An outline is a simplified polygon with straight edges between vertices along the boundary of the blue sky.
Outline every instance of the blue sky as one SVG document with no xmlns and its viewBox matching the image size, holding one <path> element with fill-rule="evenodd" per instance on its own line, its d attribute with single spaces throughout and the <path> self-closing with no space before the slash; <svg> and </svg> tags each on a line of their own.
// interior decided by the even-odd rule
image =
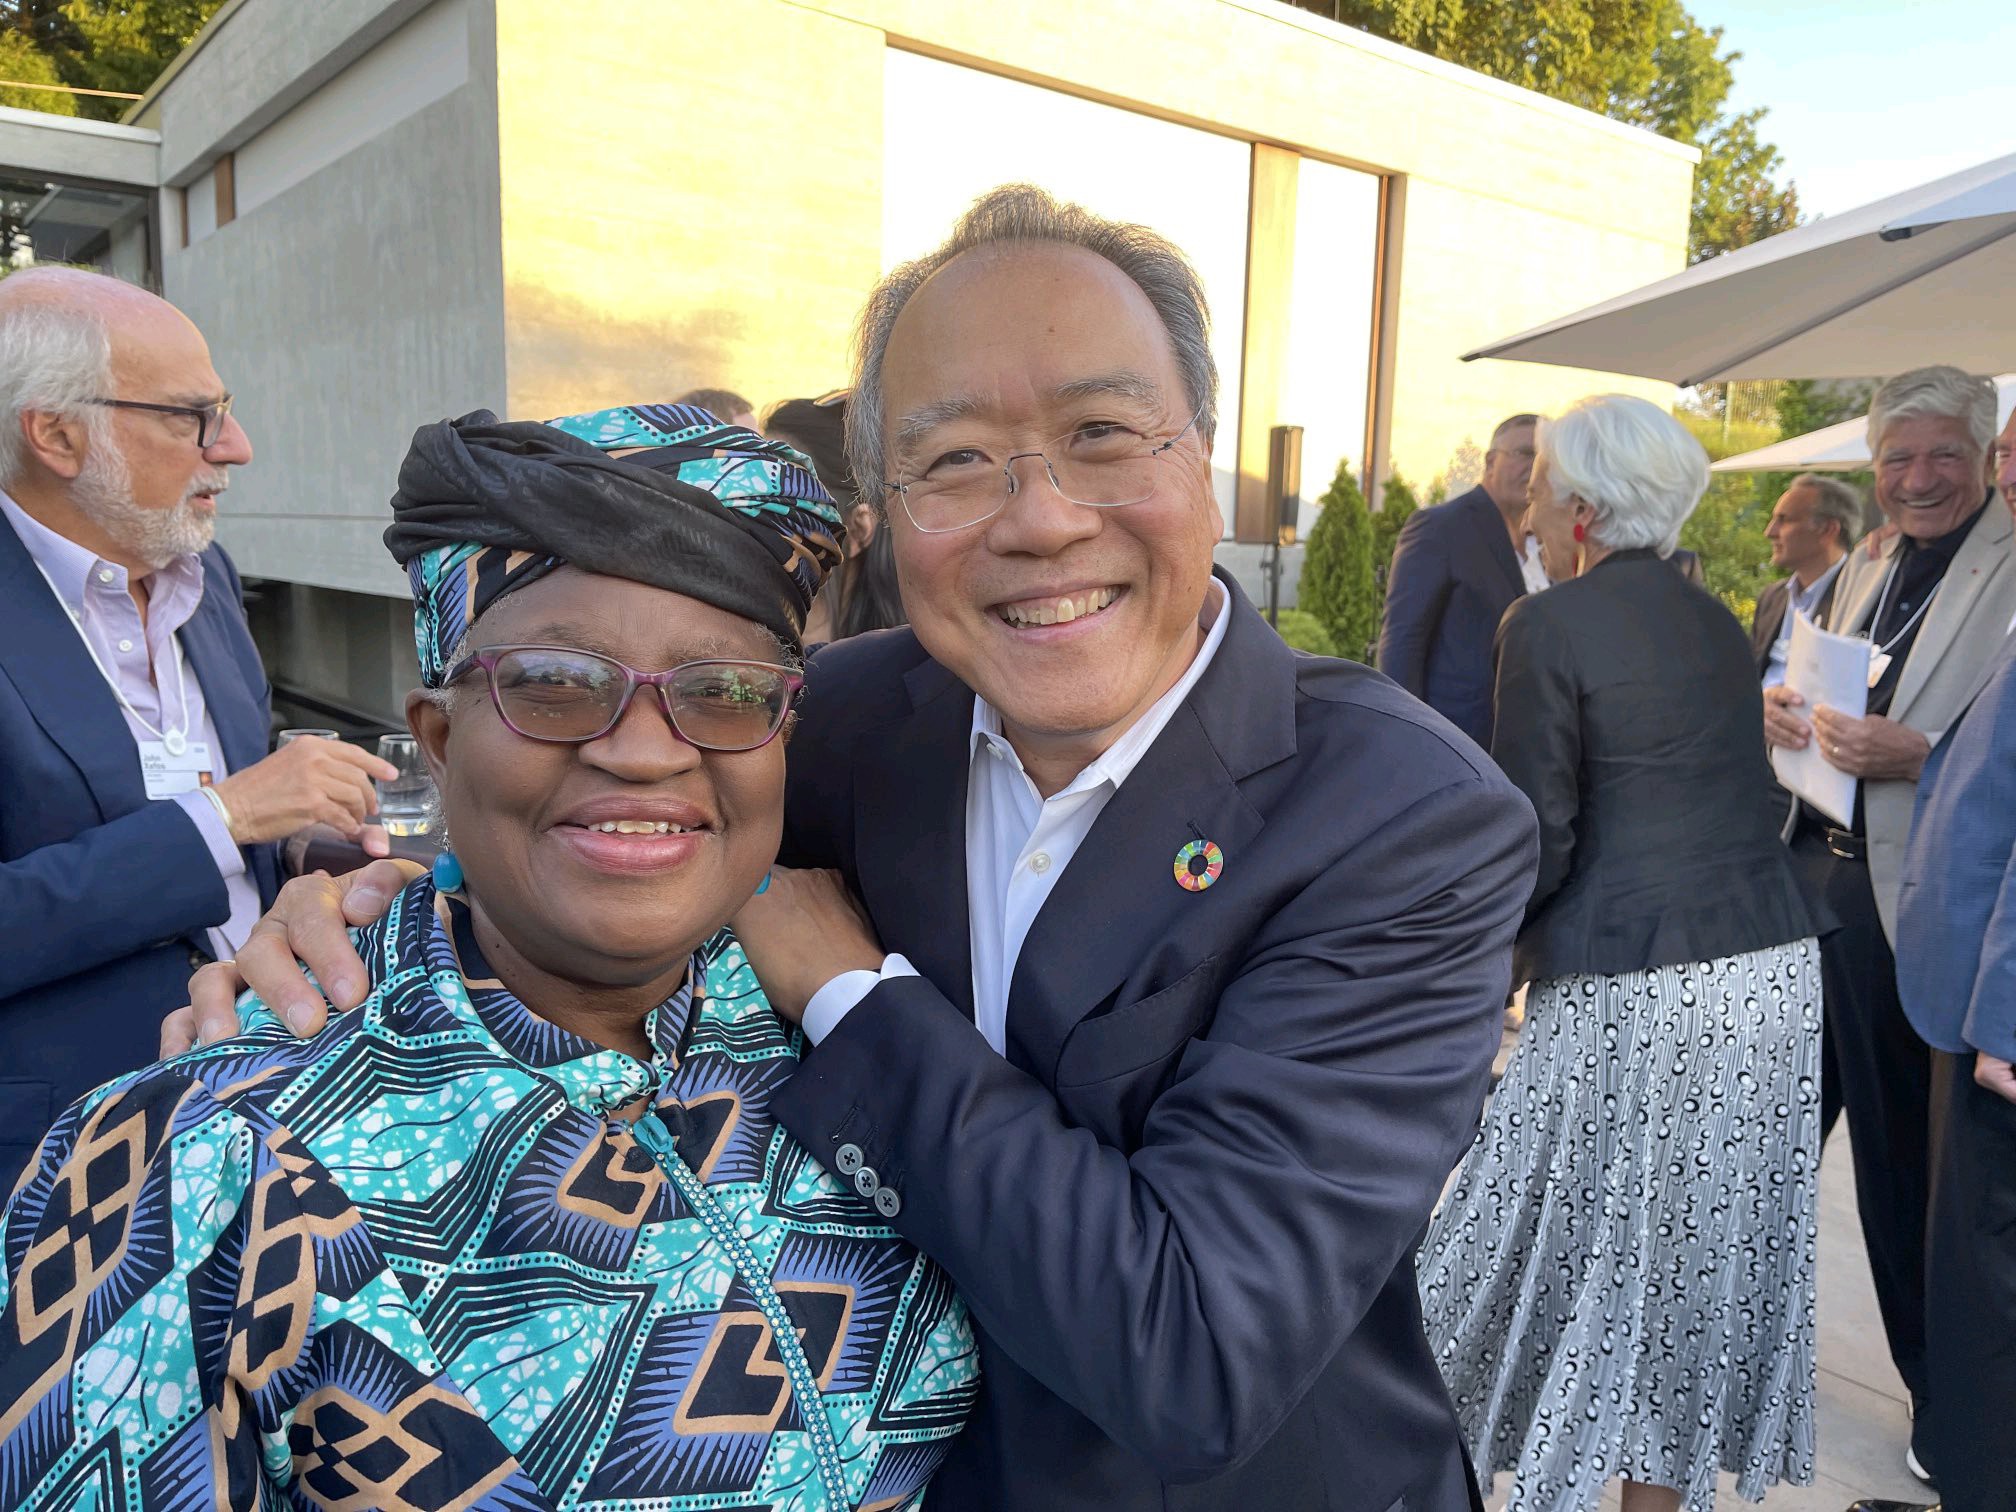
<svg viewBox="0 0 2016 1512">
<path fill-rule="evenodd" d="M 2016 152 L 2016 6 L 2005 0 L 1687 0 L 1688 8 L 1703 25 L 1724 27 L 1724 46 L 1741 50 L 1731 104 L 1769 108 L 1761 134 L 1779 146 L 1806 213 L 1835 213 L 1984 160 Z"/>
</svg>

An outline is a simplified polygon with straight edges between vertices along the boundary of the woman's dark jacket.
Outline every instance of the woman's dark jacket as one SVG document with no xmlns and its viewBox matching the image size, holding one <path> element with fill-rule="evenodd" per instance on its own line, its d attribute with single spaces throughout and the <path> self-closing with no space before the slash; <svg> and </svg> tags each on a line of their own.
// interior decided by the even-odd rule
<svg viewBox="0 0 2016 1512">
<path fill-rule="evenodd" d="M 1581 973 L 1619 974 L 1743 953 L 1820 933 L 1778 836 L 1786 804 L 1766 758 L 1760 684 L 1745 632 L 1726 608 L 1648 551 L 1623 551 L 1606 558 L 1584 575 L 1512 604 L 1498 629 L 1494 758 L 1533 803 L 1541 825 L 1539 880 L 1515 949 L 1515 980 L 1539 980 Z"/>
</svg>

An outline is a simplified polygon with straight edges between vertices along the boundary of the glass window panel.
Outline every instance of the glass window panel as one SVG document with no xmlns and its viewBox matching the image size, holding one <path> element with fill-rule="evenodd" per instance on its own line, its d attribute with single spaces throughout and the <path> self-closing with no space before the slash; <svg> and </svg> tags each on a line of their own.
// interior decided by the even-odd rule
<svg viewBox="0 0 2016 1512">
<path fill-rule="evenodd" d="M 1181 246 L 1200 272 L 1213 317 L 1213 347 L 1222 381 L 1213 475 L 1225 520 L 1232 519 L 1243 326 L 1251 151 L 1248 143 L 892 48 L 885 54 L 883 252 L 885 268 L 932 250 L 977 196 L 1005 182 L 1031 182 L 1105 216 L 1148 224 Z"/>
<path fill-rule="evenodd" d="M 1328 488 L 1341 462 L 1349 461 L 1355 474 L 1363 475 L 1371 388 L 1370 375 L 1379 230 L 1379 177 L 1306 158 L 1299 164 L 1287 365 L 1283 386 L 1283 411 L 1274 422 L 1304 426 L 1301 533 L 1306 536 L 1314 504 Z"/>
</svg>

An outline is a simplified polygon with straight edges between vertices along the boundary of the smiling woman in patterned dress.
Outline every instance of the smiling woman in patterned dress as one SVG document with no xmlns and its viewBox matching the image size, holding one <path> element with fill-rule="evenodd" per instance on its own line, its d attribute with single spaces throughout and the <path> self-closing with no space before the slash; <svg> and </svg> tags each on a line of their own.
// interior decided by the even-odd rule
<svg viewBox="0 0 2016 1512">
<path fill-rule="evenodd" d="M 632 406 L 535 426 L 478 414 L 420 430 L 402 471 L 388 542 L 412 575 L 423 681 L 407 712 L 437 780 L 452 854 L 358 938 L 374 987 L 363 1005 L 301 1042 L 254 997 L 242 1000 L 243 1034 L 102 1087 L 60 1118 L 0 1219 L 0 1507 L 190 1510 L 220 1507 L 798 1509 L 913 1508 L 978 1386 L 969 1326 L 946 1278 L 887 1227 L 895 1194 L 844 1184 L 774 1123 L 768 1101 L 799 1060 L 802 1036 L 773 1015 L 726 922 L 765 878 L 782 826 L 784 747 L 804 612 L 837 554 L 833 506 L 795 451 L 686 407 Z"/>
</svg>

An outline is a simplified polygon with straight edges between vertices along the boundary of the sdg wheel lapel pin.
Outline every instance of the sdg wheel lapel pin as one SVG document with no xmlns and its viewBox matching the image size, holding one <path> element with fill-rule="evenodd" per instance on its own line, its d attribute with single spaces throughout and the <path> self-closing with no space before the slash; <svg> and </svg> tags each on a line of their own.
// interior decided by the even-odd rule
<svg viewBox="0 0 2016 1512">
<path fill-rule="evenodd" d="M 1178 885 L 1191 892 L 1200 892 L 1209 888 L 1219 879 L 1224 867 L 1224 855 L 1216 844 L 1200 836 L 1183 846 L 1175 855 L 1174 876 Z"/>
</svg>

